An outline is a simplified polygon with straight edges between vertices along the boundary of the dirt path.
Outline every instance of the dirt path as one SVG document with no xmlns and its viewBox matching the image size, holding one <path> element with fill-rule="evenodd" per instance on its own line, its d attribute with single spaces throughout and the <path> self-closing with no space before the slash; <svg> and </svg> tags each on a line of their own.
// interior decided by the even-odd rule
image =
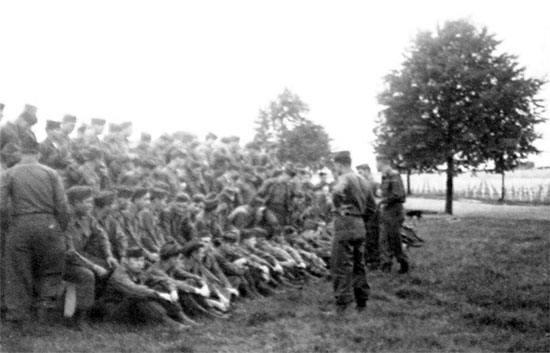
<svg viewBox="0 0 550 353">
<path fill-rule="evenodd" d="M 473 200 L 461 200 L 453 202 L 453 212 L 455 217 L 484 217 L 495 218 L 518 219 L 537 219 L 550 221 L 550 206 L 514 205 L 501 205 L 489 204 Z M 441 199 L 432 199 L 408 197 L 404 207 L 407 209 L 415 209 L 435 211 L 443 213 L 445 204 L 445 200 Z"/>
</svg>

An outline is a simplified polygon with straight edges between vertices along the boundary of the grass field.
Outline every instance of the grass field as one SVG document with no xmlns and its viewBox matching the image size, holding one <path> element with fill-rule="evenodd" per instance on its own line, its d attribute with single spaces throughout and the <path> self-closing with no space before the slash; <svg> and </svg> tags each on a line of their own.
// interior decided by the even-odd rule
<svg viewBox="0 0 550 353">
<path fill-rule="evenodd" d="M 331 285 L 325 281 L 311 283 L 301 290 L 288 290 L 269 298 L 238 302 L 229 320 L 202 320 L 203 326 L 178 335 L 154 326 L 127 326 L 102 323 L 85 332 L 74 332 L 61 327 L 39 327 L 34 333 L 21 336 L 2 327 L 2 351 L 69 352 L 342 352 L 355 351 L 422 352 L 522 351 L 550 352 L 550 221 L 541 220 L 490 219 L 486 218 L 450 218 L 437 216 L 418 223 L 419 234 L 427 241 L 424 247 L 411 250 L 409 254 L 414 267 L 409 275 L 370 273 L 371 297 L 367 311 L 361 314 L 353 312 L 343 319 L 327 318 L 321 313 L 332 306 Z"/>
</svg>

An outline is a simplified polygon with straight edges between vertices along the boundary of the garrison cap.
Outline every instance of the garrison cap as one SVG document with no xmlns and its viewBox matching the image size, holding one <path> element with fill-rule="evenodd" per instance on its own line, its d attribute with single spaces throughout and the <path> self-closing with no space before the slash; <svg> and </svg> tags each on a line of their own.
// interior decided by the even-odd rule
<svg viewBox="0 0 550 353">
<path fill-rule="evenodd" d="M 182 203 L 191 201 L 191 200 L 188 194 L 184 192 L 181 192 L 177 194 L 176 198 L 176 202 L 182 202 Z"/>
<path fill-rule="evenodd" d="M 230 139 L 232 138 L 230 137 L 225 136 L 223 137 L 219 140 L 223 143 L 229 143 L 233 140 Z"/>
<path fill-rule="evenodd" d="M 62 122 L 65 123 L 76 123 L 77 119 L 76 116 L 68 114 L 67 114 L 62 118 Z"/>
<path fill-rule="evenodd" d="M 204 202 L 204 210 L 206 211 L 210 211 L 215 210 L 219 203 L 219 199 L 214 196 L 211 195 L 205 199 Z"/>
<path fill-rule="evenodd" d="M 226 240 L 235 242 L 239 241 L 240 237 L 240 231 L 237 229 L 235 227 L 224 232 L 221 237 Z"/>
<path fill-rule="evenodd" d="M 193 195 L 193 200 L 195 203 L 204 202 L 205 200 L 205 195 L 200 193 Z"/>
<path fill-rule="evenodd" d="M 111 123 L 109 125 L 109 132 L 115 133 L 116 132 L 120 132 L 121 130 L 121 126 L 119 124 Z"/>
<path fill-rule="evenodd" d="M 182 249 L 173 242 L 167 242 L 161 246 L 159 254 L 161 260 L 167 260 L 171 258 L 179 255 L 182 251 Z"/>
<path fill-rule="evenodd" d="M 120 124 L 120 128 L 122 129 L 126 129 L 127 128 L 132 127 L 133 123 L 130 121 L 125 121 Z"/>
<path fill-rule="evenodd" d="M 265 199 L 264 199 L 259 196 L 256 196 L 252 198 L 252 200 L 248 203 L 252 206 L 258 205 L 260 206 L 264 204 L 265 203 Z"/>
<path fill-rule="evenodd" d="M 144 167 L 152 169 L 156 168 L 158 164 L 156 159 L 155 159 L 151 157 L 141 160 L 140 164 Z"/>
<path fill-rule="evenodd" d="M 206 135 L 206 139 L 210 139 L 217 140 L 218 136 L 211 132 L 210 132 Z"/>
<path fill-rule="evenodd" d="M 183 245 L 181 252 L 184 256 L 189 256 L 195 251 L 204 246 L 205 245 L 201 242 L 197 240 L 191 240 L 191 241 Z"/>
<path fill-rule="evenodd" d="M 145 188 L 136 188 L 134 190 L 132 198 L 133 200 L 142 198 L 143 197 L 147 194 L 149 190 Z"/>
<path fill-rule="evenodd" d="M 47 120 L 45 129 L 48 130 L 60 129 L 61 127 L 61 123 L 57 121 Z"/>
<path fill-rule="evenodd" d="M 29 104 L 25 104 L 24 108 L 24 112 L 28 112 L 34 114 L 38 113 L 37 112 L 37 110 L 36 106 Z"/>
<path fill-rule="evenodd" d="M 134 192 L 134 189 L 128 186 L 122 185 L 118 185 L 120 186 L 115 187 L 115 189 L 117 192 L 117 196 L 122 198 L 129 199 L 133 196 Z"/>
<path fill-rule="evenodd" d="M 231 136 L 229 136 L 230 143 L 231 142 L 238 142 L 240 141 L 240 137 L 235 135 Z"/>
<path fill-rule="evenodd" d="M 82 123 L 77 129 L 78 132 L 83 133 L 85 132 L 88 127 L 88 125 L 84 123 Z"/>
<path fill-rule="evenodd" d="M 153 188 L 149 190 L 151 197 L 152 198 L 156 199 L 160 199 L 164 198 L 168 196 L 168 192 L 162 188 L 160 187 L 153 187 Z"/>
<path fill-rule="evenodd" d="M 91 120 L 91 124 L 94 125 L 104 125 L 106 124 L 106 120 L 101 118 L 92 118 Z"/>
<path fill-rule="evenodd" d="M 96 207 L 102 208 L 112 204 L 115 200 L 116 196 L 115 192 L 108 190 L 101 190 L 94 198 L 94 203 Z"/>
<path fill-rule="evenodd" d="M 351 161 L 351 155 L 349 151 L 341 151 L 333 153 L 333 158 L 334 162 L 339 163 L 343 163 L 341 162 L 348 163 Z"/>
<path fill-rule="evenodd" d="M 356 167 L 356 169 L 361 170 L 370 170 L 370 166 L 368 164 L 364 163 L 365 164 L 361 164 Z"/>
<path fill-rule="evenodd" d="M 76 185 L 78 186 L 73 186 L 69 188 L 66 192 L 67 198 L 70 204 L 75 204 L 76 202 L 80 202 L 92 197 L 93 195 L 94 190 L 92 187 L 83 185 Z"/>
<path fill-rule="evenodd" d="M 144 257 L 144 253 L 142 249 L 138 247 L 131 247 L 127 249 L 126 253 L 126 257 L 129 258 L 137 258 Z"/>
<path fill-rule="evenodd" d="M 151 134 L 144 132 L 142 132 L 141 135 L 140 140 L 143 142 L 150 142 L 152 139 Z"/>
</svg>

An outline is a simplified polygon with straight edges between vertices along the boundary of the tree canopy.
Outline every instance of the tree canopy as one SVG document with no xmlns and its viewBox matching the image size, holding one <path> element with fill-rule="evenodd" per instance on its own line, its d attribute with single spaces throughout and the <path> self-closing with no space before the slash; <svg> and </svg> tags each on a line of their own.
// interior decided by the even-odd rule
<svg viewBox="0 0 550 353">
<path fill-rule="evenodd" d="M 392 72 L 385 77 L 385 89 L 378 95 L 378 100 L 384 107 L 380 114 L 375 131 L 377 136 L 375 151 L 389 156 L 400 166 L 409 170 L 424 171 L 433 171 L 445 164 L 447 175 L 447 197 L 445 211 L 452 214 L 453 176 L 464 169 L 493 161 L 497 171 L 510 170 L 529 154 L 538 152 L 532 142 L 539 137 L 533 127 L 542 121 L 542 101 L 536 97 L 544 80 L 526 77 L 525 68 L 520 67 L 515 56 L 496 50 L 500 42 L 484 28 L 479 29 L 463 19 L 446 23 L 434 33 L 420 32 L 407 52 L 401 68 Z"/>
<path fill-rule="evenodd" d="M 306 118 L 309 108 L 297 94 L 285 89 L 276 99 L 270 103 L 267 109 L 260 110 L 256 123 L 256 134 L 253 141 L 264 147 L 275 146 L 279 159 L 284 162 L 301 163 L 316 169 L 320 166 L 321 161 L 330 158 L 330 139 L 323 127 Z"/>
</svg>

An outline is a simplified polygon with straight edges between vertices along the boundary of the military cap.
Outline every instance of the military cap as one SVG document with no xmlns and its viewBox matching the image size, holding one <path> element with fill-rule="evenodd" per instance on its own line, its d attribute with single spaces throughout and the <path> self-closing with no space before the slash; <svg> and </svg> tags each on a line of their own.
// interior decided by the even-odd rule
<svg viewBox="0 0 550 353">
<path fill-rule="evenodd" d="M 174 147 L 170 147 L 167 152 L 168 160 L 172 160 L 179 157 L 184 158 L 187 156 L 187 152 L 186 152 L 182 149 L 176 146 L 172 146 Z"/>
<path fill-rule="evenodd" d="M 177 194 L 176 198 L 176 202 L 190 202 L 191 200 L 188 194 L 184 192 L 181 192 Z"/>
<path fill-rule="evenodd" d="M 152 169 L 156 168 L 158 164 L 156 159 L 155 159 L 151 157 L 141 160 L 140 164 L 144 167 Z"/>
<path fill-rule="evenodd" d="M 189 132 L 185 131 L 177 131 L 172 134 L 172 136 L 173 138 L 185 143 L 189 143 L 197 139 L 197 136 Z"/>
<path fill-rule="evenodd" d="M 48 130 L 60 129 L 61 127 L 61 123 L 57 121 L 47 120 L 45 129 Z"/>
<path fill-rule="evenodd" d="M 223 143 L 229 143 L 233 140 L 230 139 L 232 138 L 230 137 L 225 136 L 223 137 L 219 140 Z"/>
<path fill-rule="evenodd" d="M 238 229 L 234 228 L 224 232 L 221 237 L 226 240 L 235 242 L 239 241 L 240 237 L 240 232 Z"/>
<path fill-rule="evenodd" d="M 229 204 L 233 202 L 234 200 L 234 196 L 229 193 L 225 191 L 222 191 L 217 197 L 220 202 Z"/>
<path fill-rule="evenodd" d="M 179 255 L 182 251 L 182 249 L 173 242 L 167 242 L 161 246 L 159 254 L 161 260 L 167 260 L 171 258 Z"/>
<path fill-rule="evenodd" d="M 68 114 L 65 114 L 62 120 L 63 123 L 76 123 L 77 119 L 76 116 Z"/>
<path fill-rule="evenodd" d="M 83 133 L 85 132 L 88 127 L 88 125 L 84 123 L 82 123 L 77 129 L 78 132 Z"/>
<path fill-rule="evenodd" d="M 126 129 L 132 127 L 133 123 L 130 121 L 127 121 L 123 122 L 119 125 L 121 129 Z"/>
<path fill-rule="evenodd" d="M 210 132 L 206 135 L 206 139 L 211 139 L 216 140 L 218 138 L 217 135 L 213 134 L 215 133 Z"/>
<path fill-rule="evenodd" d="M 142 132 L 141 135 L 140 140 L 143 142 L 150 142 L 152 139 L 151 134 L 144 132 Z"/>
<path fill-rule="evenodd" d="M 154 187 L 150 189 L 149 190 L 150 194 L 152 199 L 160 199 L 165 198 L 168 194 L 169 193 L 165 190 L 159 187 Z"/>
<path fill-rule="evenodd" d="M 218 198 L 210 196 L 211 197 L 207 197 L 204 201 L 204 210 L 206 211 L 210 211 L 214 210 L 218 206 L 219 202 Z"/>
<path fill-rule="evenodd" d="M 111 123 L 109 125 L 109 132 L 115 133 L 116 132 L 120 132 L 121 130 L 121 126 L 119 124 Z"/>
<path fill-rule="evenodd" d="M 243 240 L 249 239 L 255 237 L 256 237 L 256 232 L 252 229 L 242 229 L 240 232 L 240 239 Z"/>
<path fill-rule="evenodd" d="M 265 199 L 261 198 L 260 196 L 256 196 L 254 197 L 253 197 L 249 204 L 252 206 L 259 205 L 261 206 L 262 205 L 265 203 Z"/>
<path fill-rule="evenodd" d="M 129 199 L 133 196 L 134 192 L 134 189 L 130 187 L 124 185 L 120 185 L 116 187 L 115 186 L 116 193 L 117 191 L 117 196 L 122 198 Z"/>
<path fill-rule="evenodd" d="M 102 208 L 106 206 L 111 205 L 114 201 L 116 196 L 115 192 L 108 190 L 101 190 L 94 198 L 94 203 L 96 207 Z"/>
<path fill-rule="evenodd" d="M 189 256 L 195 251 L 202 247 L 203 247 L 204 244 L 201 242 L 197 240 L 191 240 L 191 241 L 183 245 L 181 252 L 183 255 L 188 257 Z"/>
<path fill-rule="evenodd" d="M 92 118 L 91 120 L 91 124 L 94 125 L 104 125 L 106 124 L 106 120 L 101 118 Z"/>
<path fill-rule="evenodd" d="M 378 154 L 377 153 L 376 160 L 379 161 L 390 161 L 390 157 L 388 155 L 384 154 L 380 154 L 382 153 Z"/>
<path fill-rule="evenodd" d="M 361 170 L 370 170 L 370 166 L 368 164 L 364 163 L 365 164 L 361 164 L 356 167 L 356 169 Z"/>
<path fill-rule="evenodd" d="M 134 200 L 139 199 L 143 197 L 147 194 L 149 190 L 145 188 L 137 188 L 135 189 L 134 190 L 134 194 L 133 192 L 132 199 Z"/>
<path fill-rule="evenodd" d="M 193 195 L 193 200 L 195 203 L 204 202 L 205 200 L 205 195 L 200 193 Z"/>
<path fill-rule="evenodd" d="M 73 186 L 69 188 L 66 192 L 67 198 L 70 204 L 75 204 L 76 202 L 80 202 L 92 197 L 93 195 L 94 190 L 92 187 L 83 185 L 76 185 L 78 186 Z"/>
<path fill-rule="evenodd" d="M 240 141 L 240 137 L 233 135 L 234 136 L 229 136 L 230 143 L 231 142 L 238 142 Z"/>
<path fill-rule="evenodd" d="M 342 163 L 347 164 L 351 162 L 351 155 L 349 151 L 341 151 L 333 153 L 333 158 L 334 162 L 338 163 Z"/>
<path fill-rule="evenodd" d="M 34 137 L 29 135 L 21 139 L 20 147 L 20 151 L 23 153 L 30 154 L 38 153 L 40 149 L 39 143 L 38 143 Z"/>
<path fill-rule="evenodd" d="M 37 112 L 37 110 L 36 106 L 29 104 L 25 104 L 24 108 L 24 112 L 28 112 L 34 114 L 38 113 Z"/>
<path fill-rule="evenodd" d="M 126 257 L 129 258 L 137 258 L 144 257 L 144 252 L 141 248 L 137 247 L 131 247 L 127 249 L 126 253 Z"/>
</svg>

